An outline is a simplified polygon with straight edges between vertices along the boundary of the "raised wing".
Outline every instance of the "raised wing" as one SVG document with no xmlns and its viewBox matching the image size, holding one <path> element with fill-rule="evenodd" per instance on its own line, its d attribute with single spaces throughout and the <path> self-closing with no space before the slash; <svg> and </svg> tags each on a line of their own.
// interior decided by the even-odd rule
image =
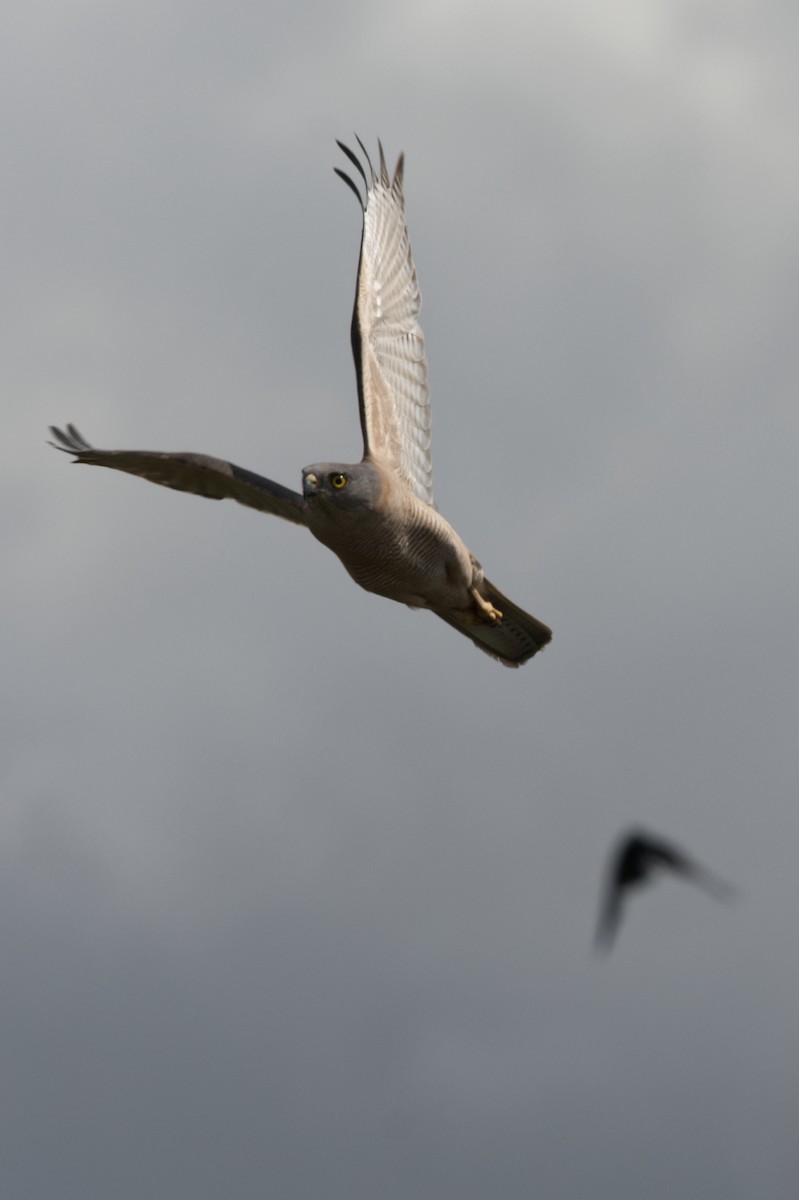
<svg viewBox="0 0 799 1200">
<path fill-rule="evenodd" d="M 422 331 L 418 321 L 421 299 L 406 226 L 403 190 L 403 155 L 399 158 L 391 180 L 382 148 L 379 142 L 379 171 L 375 171 L 361 140 L 357 139 L 368 165 L 369 177 L 359 159 L 345 144 L 337 142 L 364 181 L 365 198 L 348 174 L 336 167 L 336 172 L 354 190 L 363 210 L 363 229 L 351 333 L 357 380 L 365 456 L 380 460 L 394 469 L 422 501 L 433 504 L 428 372 Z"/>
<path fill-rule="evenodd" d="M 306 503 L 302 495 L 227 461 L 195 453 L 176 453 L 95 449 L 83 438 L 74 425 L 68 424 L 65 431 L 49 427 L 56 441 L 51 443 L 55 448 L 75 455 L 75 462 L 104 466 L 130 473 L 161 485 L 215 499 L 230 498 L 246 506 L 276 515 L 297 524 L 307 525 Z"/>
</svg>

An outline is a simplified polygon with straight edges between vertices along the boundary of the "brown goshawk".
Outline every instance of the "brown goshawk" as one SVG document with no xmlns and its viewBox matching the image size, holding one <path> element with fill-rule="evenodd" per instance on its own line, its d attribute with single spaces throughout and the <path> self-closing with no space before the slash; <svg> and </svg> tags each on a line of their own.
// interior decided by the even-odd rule
<svg viewBox="0 0 799 1200">
<path fill-rule="evenodd" d="M 71 424 L 65 431 L 52 427 L 56 448 L 74 454 L 78 463 L 100 465 L 138 475 L 155 483 L 216 499 L 228 498 L 308 527 L 313 535 L 336 554 L 354 580 L 365 589 L 416 608 L 428 608 L 508 667 L 521 665 L 551 640 L 551 629 L 506 599 L 485 577 L 482 568 L 432 502 L 429 387 L 423 337 L 418 321 L 421 299 L 405 222 L 402 155 L 391 178 L 380 145 L 378 171 L 358 138 L 369 172 L 350 149 L 338 143 L 364 182 L 364 196 L 346 172 L 335 169 L 356 194 L 363 211 L 363 229 L 351 332 L 364 445 L 363 459 L 359 464 L 317 463 L 303 469 L 301 494 L 221 459 L 198 454 L 94 449 Z"/>
</svg>

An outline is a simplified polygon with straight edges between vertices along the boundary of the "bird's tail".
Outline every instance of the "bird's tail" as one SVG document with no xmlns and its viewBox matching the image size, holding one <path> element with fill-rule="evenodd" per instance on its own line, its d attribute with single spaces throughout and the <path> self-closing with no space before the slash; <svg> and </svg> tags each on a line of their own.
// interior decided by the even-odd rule
<svg viewBox="0 0 799 1200">
<path fill-rule="evenodd" d="M 485 578 L 479 588 L 480 596 L 503 615 L 496 623 L 491 621 L 477 610 L 465 612 L 434 610 L 438 616 L 471 639 L 477 647 L 509 667 L 518 667 L 528 660 L 551 641 L 552 631 L 544 624 L 514 604 Z"/>
</svg>

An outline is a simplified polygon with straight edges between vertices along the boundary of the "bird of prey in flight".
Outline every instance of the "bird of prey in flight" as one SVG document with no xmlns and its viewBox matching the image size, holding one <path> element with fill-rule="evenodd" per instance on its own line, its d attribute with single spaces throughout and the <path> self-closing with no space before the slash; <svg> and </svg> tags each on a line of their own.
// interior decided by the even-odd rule
<svg viewBox="0 0 799 1200">
<path fill-rule="evenodd" d="M 402 154 L 391 177 L 380 145 L 377 171 L 359 138 L 366 166 L 344 143 L 337 143 L 362 180 L 363 193 L 347 172 L 334 168 L 358 198 L 364 216 L 351 333 L 364 447 L 361 463 L 320 462 L 303 468 L 301 494 L 224 460 L 200 454 L 96 449 L 84 440 L 74 425 L 51 429 L 56 448 L 74 454 L 76 462 L 103 466 L 138 475 L 154 483 L 216 499 L 228 498 L 303 526 L 335 553 L 354 580 L 365 589 L 415 608 L 428 608 L 494 658 L 511 668 L 523 664 L 551 640 L 551 629 L 507 599 L 485 576 L 482 567 L 433 503 L 428 373 L 422 331 L 418 322 L 421 299 L 405 221 Z"/>
<path fill-rule="evenodd" d="M 693 882 L 718 899 L 729 900 L 735 895 L 735 889 L 686 855 L 683 851 L 672 844 L 638 831 L 625 834 L 619 841 L 612 853 L 608 864 L 596 941 L 599 949 L 610 950 L 620 925 L 623 905 L 628 891 L 652 881 L 651 877 L 659 872 L 670 871 Z"/>
</svg>

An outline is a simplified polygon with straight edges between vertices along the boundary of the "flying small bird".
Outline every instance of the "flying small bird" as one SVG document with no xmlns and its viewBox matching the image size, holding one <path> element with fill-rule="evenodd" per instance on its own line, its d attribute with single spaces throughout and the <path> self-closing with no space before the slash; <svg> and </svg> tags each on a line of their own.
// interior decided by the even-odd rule
<svg viewBox="0 0 799 1200">
<path fill-rule="evenodd" d="M 674 845 L 642 832 L 633 832 L 622 836 L 610 857 L 596 938 L 597 946 L 601 949 L 610 950 L 619 927 L 624 899 L 628 890 L 644 885 L 660 871 L 671 871 L 693 882 L 718 899 L 729 900 L 736 894 L 733 887 L 690 858 Z"/>
<path fill-rule="evenodd" d="M 364 451 L 360 464 L 321 462 L 303 468 L 301 494 L 224 460 L 199 454 L 95 449 L 70 423 L 64 431 L 51 426 L 55 448 L 74 454 L 76 462 L 104 466 L 134 474 L 161 485 L 216 499 L 228 498 L 303 526 L 336 554 L 353 579 L 364 589 L 416 608 L 428 608 L 505 666 L 518 667 L 551 641 L 551 629 L 507 599 L 484 575 L 483 568 L 433 504 L 428 373 L 422 331 L 418 322 L 421 299 L 405 221 L 402 154 L 390 178 L 381 143 L 377 171 L 359 138 L 366 165 L 342 142 L 337 143 L 362 180 L 364 192 L 343 169 L 334 168 L 359 199 L 363 223 L 351 333 Z M 275 595 L 275 607 L 282 612 L 282 597 Z"/>
</svg>

